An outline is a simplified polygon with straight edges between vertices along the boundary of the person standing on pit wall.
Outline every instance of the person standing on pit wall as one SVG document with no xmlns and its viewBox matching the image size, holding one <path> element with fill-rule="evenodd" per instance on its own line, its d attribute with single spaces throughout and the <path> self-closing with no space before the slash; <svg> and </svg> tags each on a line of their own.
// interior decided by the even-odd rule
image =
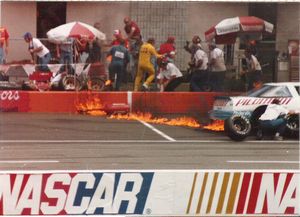
<svg viewBox="0 0 300 217">
<path fill-rule="evenodd" d="M 124 27 L 125 32 L 127 35 L 127 39 L 125 39 L 129 42 L 130 62 L 130 66 L 129 64 L 130 72 L 133 79 L 136 75 L 135 74 L 137 70 L 137 69 L 139 54 L 140 47 L 143 45 L 141 33 L 139 26 L 133 21 L 129 17 L 125 17 L 123 21 L 124 21 L 125 26 Z"/>
<path fill-rule="evenodd" d="M 194 44 L 192 50 L 191 50 L 193 58 L 189 64 L 192 69 L 192 73 L 191 77 L 190 86 L 191 91 L 195 92 L 199 91 L 203 91 L 202 86 L 205 82 L 207 82 L 208 73 L 207 71 L 208 59 L 207 55 L 199 44 L 197 43 L 198 44 Z"/>
<path fill-rule="evenodd" d="M 262 84 L 262 69 L 260 64 L 257 59 L 251 52 L 249 49 L 247 49 L 245 50 L 245 54 L 247 65 L 247 70 L 242 72 L 246 77 L 246 90 L 248 91 L 261 86 Z"/>
<path fill-rule="evenodd" d="M 6 62 L 6 58 L 8 54 L 9 40 L 9 35 L 7 29 L 3 27 L 0 27 L 0 64 L 4 64 Z"/>
<path fill-rule="evenodd" d="M 38 57 L 38 64 L 40 65 L 39 68 L 42 71 L 49 71 L 48 65 L 51 59 L 51 55 L 49 50 L 46 46 L 42 44 L 40 40 L 36 38 L 33 38 L 31 33 L 30 32 L 26 32 L 23 37 L 26 43 L 30 44 L 29 45 L 28 49 L 31 55 L 32 59 L 32 63 L 36 62 L 35 61 L 34 55 L 36 54 Z"/>
<path fill-rule="evenodd" d="M 154 56 L 157 58 L 160 58 L 164 56 L 159 54 L 158 54 L 154 48 L 155 40 L 154 38 L 149 38 L 148 41 L 141 46 L 138 64 L 138 68 L 136 78 L 135 80 L 134 91 L 139 91 L 140 89 L 141 82 L 143 77 L 146 72 L 148 73 L 148 77 L 144 83 L 143 82 L 142 89 L 144 91 L 148 91 L 151 83 L 154 80 L 155 76 L 155 71 L 154 66 L 151 62 L 151 57 Z"/>
<path fill-rule="evenodd" d="M 126 17 L 124 18 L 124 22 L 125 26 L 124 29 L 127 35 L 127 38 L 130 43 L 130 50 L 133 50 L 133 44 L 139 44 L 142 40 L 141 32 L 140 29 L 137 24 L 128 17 Z"/>
<path fill-rule="evenodd" d="M 224 58 L 224 54 L 222 50 L 216 47 L 216 45 L 214 42 L 210 42 L 208 46 L 210 51 L 209 58 L 209 66 L 210 70 L 209 75 L 209 79 L 212 84 L 213 88 L 213 91 L 223 91 L 224 89 L 224 81 L 226 70 L 226 68 Z"/>
<path fill-rule="evenodd" d="M 112 56 L 112 60 L 109 66 L 109 78 L 111 82 L 114 82 L 115 80 L 115 75 L 116 77 L 115 87 L 114 90 L 119 91 L 120 89 L 121 84 L 122 80 L 123 77 L 126 72 L 125 70 L 126 66 L 129 61 L 129 53 L 127 49 L 125 47 L 125 41 L 124 39 L 120 39 L 120 44 L 118 45 L 113 46 L 109 52 L 108 55 Z"/>
<path fill-rule="evenodd" d="M 174 59 L 176 52 L 175 41 L 175 37 L 171 36 L 169 36 L 166 42 L 160 45 L 160 47 L 158 53 L 166 56 L 169 60 L 170 61 L 174 61 Z"/>
<path fill-rule="evenodd" d="M 177 68 L 173 62 L 169 62 L 167 57 L 163 57 L 165 58 L 159 58 L 157 61 L 158 65 L 160 68 L 161 69 L 157 77 L 159 86 L 160 92 L 170 92 L 175 90 L 183 81 L 183 76 L 179 69 Z"/>
</svg>

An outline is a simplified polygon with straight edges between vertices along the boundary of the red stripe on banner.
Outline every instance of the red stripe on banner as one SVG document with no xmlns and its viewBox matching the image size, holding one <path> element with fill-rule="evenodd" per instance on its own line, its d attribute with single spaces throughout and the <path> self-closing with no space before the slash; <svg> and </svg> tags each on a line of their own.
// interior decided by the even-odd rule
<svg viewBox="0 0 300 217">
<path fill-rule="evenodd" d="M 264 24 L 263 20 L 260 19 L 256 17 L 251 16 L 247 16 L 243 17 L 244 16 L 240 17 L 239 18 L 241 25 L 249 26 L 253 26 L 264 25 Z"/>
<path fill-rule="evenodd" d="M 284 197 L 288 188 L 291 184 L 291 181 L 293 177 L 296 174 L 290 173 L 288 173 L 286 179 L 286 180 L 283 191 L 281 201 L 282 203 L 282 200 Z M 282 213 L 289 214 L 294 214 L 295 212 L 295 208 L 291 207 L 287 207 L 285 211 Z M 295 198 L 296 198 L 296 188 L 295 190 L 292 197 Z"/>
<path fill-rule="evenodd" d="M 262 177 L 262 173 L 255 173 L 253 178 L 253 182 L 252 183 L 250 196 L 248 205 L 247 214 L 254 213 L 255 211 L 256 206 L 259 192 L 261 185 Z M 272 184 L 274 183 L 269 183 Z"/>
<path fill-rule="evenodd" d="M 245 203 L 247 194 L 250 189 L 249 188 L 249 184 L 251 176 L 251 173 L 244 173 L 242 184 L 239 197 L 238 204 L 236 212 L 238 214 L 242 214 L 244 210 Z"/>
</svg>

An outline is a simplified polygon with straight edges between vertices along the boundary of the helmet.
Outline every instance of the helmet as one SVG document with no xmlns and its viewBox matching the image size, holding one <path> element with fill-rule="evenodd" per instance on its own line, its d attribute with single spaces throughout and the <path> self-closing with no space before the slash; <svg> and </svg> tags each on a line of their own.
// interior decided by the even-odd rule
<svg viewBox="0 0 300 217">
<path fill-rule="evenodd" d="M 157 59 L 157 63 L 160 67 L 165 66 L 168 64 L 168 58 L 163 56 L 163 57 Z"/>
<path fill-rule="evenodd" d="M 198 35 L 195 35 L 194 37 L 193 35 L 192 42 L 195 44 L 201 43 L 201 39 Z"/>
</svg>

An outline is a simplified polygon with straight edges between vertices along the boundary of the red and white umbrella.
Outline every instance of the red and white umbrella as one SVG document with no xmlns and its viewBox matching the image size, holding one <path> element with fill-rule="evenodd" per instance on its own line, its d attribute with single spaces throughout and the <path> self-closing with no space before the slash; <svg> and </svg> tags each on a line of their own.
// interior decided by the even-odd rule
<svg viewBox="0 0 300 217">
<path fill-rule="evenodd" d="M 91 40 L 97 38 L 101 40 L 105 40 L 106 37 L 105 34 L 100 31 L 92 26 L 81 22 L 73 22 L 65 24 L 64 24 L 54 28 L 48 31 L 47 34 L 49 41 L 56 43 L 60 43 L 66 41 L 66 39 L 70 37 L 77 38 L 86 38 Z"/>
<path fill-rule="evenodd" d="M 244 16 L 240 17 L 228 18 L 223 20 L 216 25 L 212 27 L 207 31 L 205 33 L 205 37 L 206 41 L 211 41 L 214 39 L 217 44 L 230 44 L 235 43 L 236 37 L 245 37 L 249 39 L 261 39 L 263 33 L 272 33 L 274 28 L 273 24 L 270 23 L 262 19 L 252 16 Z"/>
</svg>

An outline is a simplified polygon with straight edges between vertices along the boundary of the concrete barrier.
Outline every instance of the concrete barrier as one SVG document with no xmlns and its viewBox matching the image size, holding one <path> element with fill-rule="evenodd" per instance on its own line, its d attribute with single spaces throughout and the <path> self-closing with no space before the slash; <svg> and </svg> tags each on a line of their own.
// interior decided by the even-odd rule
<svg viewBox="0 0 300 217">
<path fill-rule="evenodd" d="M 215 96 L 224 95 L 224 93 L 184 92 L 172 92 L 168 93 L 150 92 L 51 92 L 41 92 L 5 90 L 0 92 L 0 111 L 25 112 L 68 113 L 77 113 L 77 107 L 80 103 L 84 104 L 97 98 L 105 105 L 116 103 L 121 103 L 128 104 L 132 112 L 150 112 L 156 114 L 194 114 L 205 115 L 212 107 Z"/>
</svg>

